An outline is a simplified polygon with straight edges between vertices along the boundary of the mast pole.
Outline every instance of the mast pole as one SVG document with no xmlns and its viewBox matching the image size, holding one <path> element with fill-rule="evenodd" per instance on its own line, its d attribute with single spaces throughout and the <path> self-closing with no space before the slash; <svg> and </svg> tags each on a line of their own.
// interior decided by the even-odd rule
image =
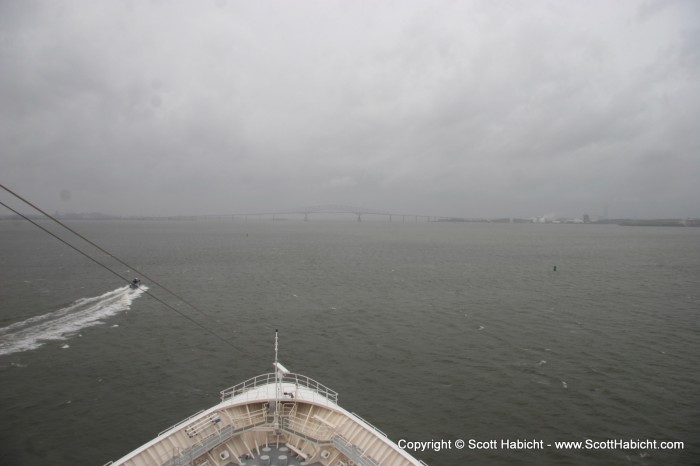
<svg viewBox="0 0 700 466">
<path fill-rule="evenodd" d="M 274 421 L 274 425 L 276 432 L 280 433 L 279 416 L 280 403 L 281 389 L 281 379 L 282 375 L 279 369 L 278 360 L 278 331 L 279 330 L 275 329 L 275 359 L 274 363 L 275 377 L 275 383 L 276 397 L 275 404 Z"/>
</svg>

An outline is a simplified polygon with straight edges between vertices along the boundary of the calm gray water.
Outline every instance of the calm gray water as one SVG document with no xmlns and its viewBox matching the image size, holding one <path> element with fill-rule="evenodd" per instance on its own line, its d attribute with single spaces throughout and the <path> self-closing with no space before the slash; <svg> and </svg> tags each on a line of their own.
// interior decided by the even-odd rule
<svg viewBox="0 0 700 466">
<path fill-rule="evenodd" d="M 0 221 L 0 418 L 0 463 L 26 465 L 103 464 L 126 453 L 192 413 L 216 403 L 220 390 L 272 368 L 274 329 L 280 329 L 280 359 L 289 369 L 310 376 L 338 391 L 340 404 L 376 425 L 395 440 L 498 441 L 498 450 L 446 449 L 415 454 L 432 466 L 465 464 L 616 465 L 698 464 L 700 460 L 700 370 L 700 229 L 574 225 L 528 225 L 327 221 L 295 222 L 77 222 L 73 227 L 176 291 L 203 311 L 199 314 L 151 284 L 150 291 L 227 339 L 229 346 L 147 296 L 129 296 L 117 278 L 27 223 Z M 504 439 L 555 441 L 657 440 L 686 442 L 683 450 L 575 450 L 546 447 L 542 450 L 507 451 L 499 447 Z M 134 273 L 96 253 L 122 273 Z"/>
</svg>

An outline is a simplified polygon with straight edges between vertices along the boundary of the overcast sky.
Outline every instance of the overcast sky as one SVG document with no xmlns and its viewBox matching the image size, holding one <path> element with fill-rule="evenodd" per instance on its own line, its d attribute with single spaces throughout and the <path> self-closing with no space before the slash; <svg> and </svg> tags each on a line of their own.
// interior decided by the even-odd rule
<svg viewBox="0 0 700 466">
<path fill-rule="evenodd" d="M 700 217 L 700 1 L 619 0 L 347 1 L 78 1 L 0 0 L 0 181 L 52 212 L 96 211 L 117 214 L 169 214 L 255 212 L 322 204 L 345 204 L 397 212 L 477 217 L 604 214 L 606 207 L 610 217 Z"/>
</svg>

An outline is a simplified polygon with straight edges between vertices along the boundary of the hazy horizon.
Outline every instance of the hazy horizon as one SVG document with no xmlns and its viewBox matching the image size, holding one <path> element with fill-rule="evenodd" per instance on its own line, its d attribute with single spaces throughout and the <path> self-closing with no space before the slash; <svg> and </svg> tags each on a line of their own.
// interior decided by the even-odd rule
<svg viewBox="0 0 700 466">
<path fill-rule="evenodd" d="M 626 0 L 618 2 L 479 1 L 356 1 L 252 2 L 217 0 L 199 2 L 61 1 L 0 2 L 0 182 L 50 212 L 96 212 L 124 216 L 220 214 L 283 210 L 317 204 L 344 204 L 394 212 L 460 217 L 607 216 L 611 218 L 700 218 L 700 131 L 700 4 L 691 0 Z M 5 192 L 0 200 L 19 207 Z"/>
</svg>

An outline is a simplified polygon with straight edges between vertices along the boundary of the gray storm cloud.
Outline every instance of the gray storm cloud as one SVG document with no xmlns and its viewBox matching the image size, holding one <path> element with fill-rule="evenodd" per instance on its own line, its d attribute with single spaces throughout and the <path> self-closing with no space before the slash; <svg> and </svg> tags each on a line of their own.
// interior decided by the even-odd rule
<svg viewBox="0 0 700 466">
<path fill-rule="evenodd" d="M 555 212 L 565 215 L 599 214 L 607 207 L 614 216 L 665 217 L 699 216 L 700 138 L 696 129 L 700 108 L 700 9 L 694 1 L 625 1 L 619 2 L 472 1 L 462 2 L 237 2 L 37 1 L 0 3 L 0 139 L 3 182 L 50 210 L 142 214 L 224 213 L 280 209 L 304 205 L 341 203 L 394 211 L 463 216 L 529 216 Z"/>
</svg>

